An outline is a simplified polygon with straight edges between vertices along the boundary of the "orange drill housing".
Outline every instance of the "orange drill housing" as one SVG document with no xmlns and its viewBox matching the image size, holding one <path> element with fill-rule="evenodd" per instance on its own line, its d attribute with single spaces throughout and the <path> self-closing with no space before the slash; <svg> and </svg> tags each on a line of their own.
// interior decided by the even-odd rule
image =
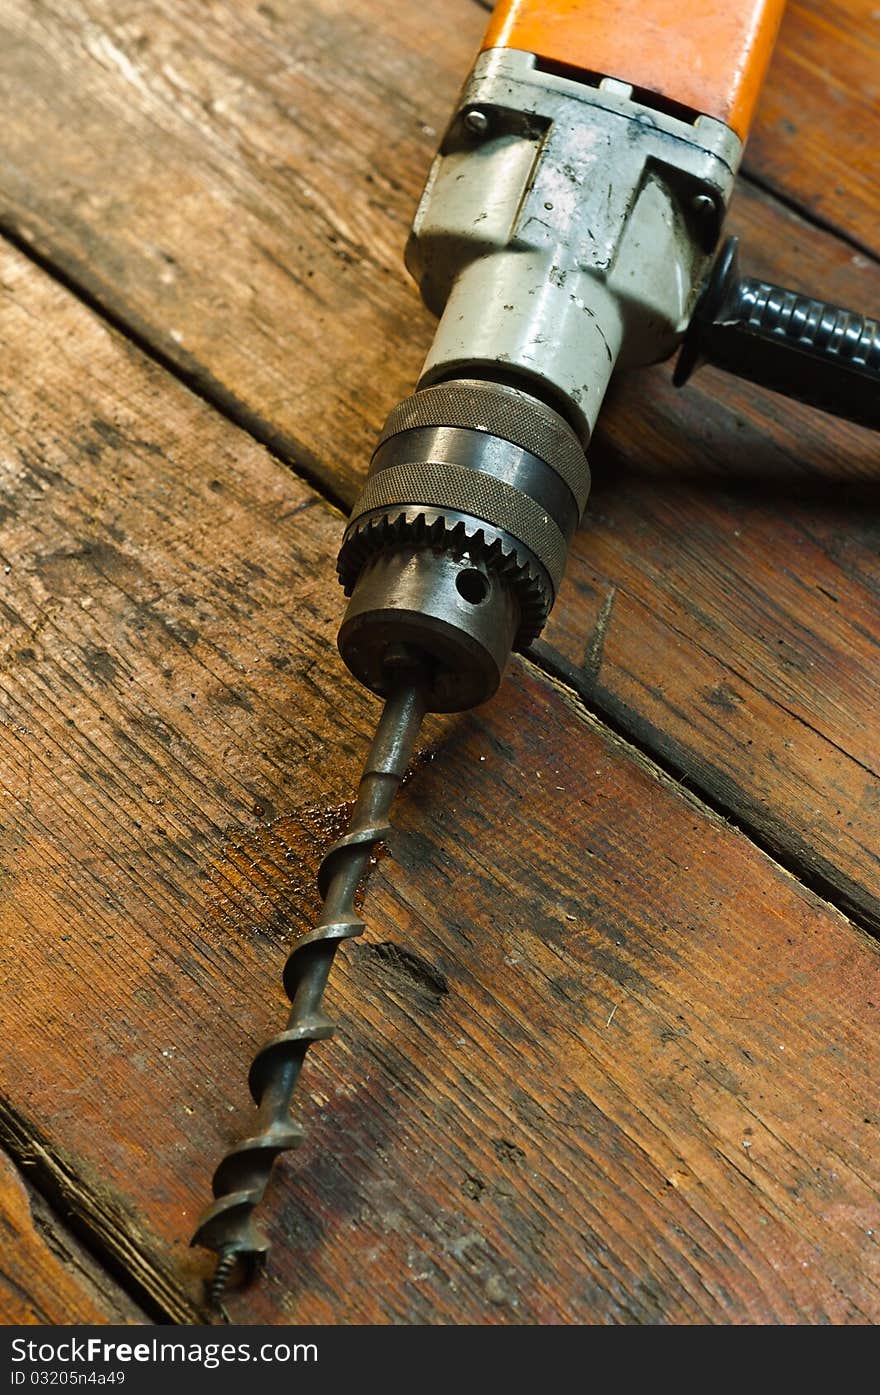
<svg viewBox="0 0 880 1395">
<path fill-rule="evenodd" d="M 483 49 L 507 47 L 535 54 L 539 61 L 596 76 L 614 78 L 661 97 L 673 105 L 723 121 L 744 141 L 747 135 L 782 16 L 784 0 L 648 0 L 499 0 L 483 42 Z"/>
</svg>

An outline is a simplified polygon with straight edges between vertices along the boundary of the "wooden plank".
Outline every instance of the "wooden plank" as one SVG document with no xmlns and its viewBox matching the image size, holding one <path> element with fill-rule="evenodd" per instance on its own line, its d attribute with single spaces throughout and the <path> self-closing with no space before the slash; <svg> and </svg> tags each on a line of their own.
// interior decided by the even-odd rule
<svg viewBox="0 0 880 1395">
<path fill-rule="evenodd" d="M 672 389 L 664 369 L 619 379 L 593 444 L 594 491 L 545 639 L 581 670 L 583 692 L 728 809 L 780 854 L 875 929 L 880 927 L 880 775 L 877 764 L 880 699 L 880 569 L 876 512 L 878 447 L 876 435 L 702 371 L 682 393 Z M 779 243 L 760 237 L 761 210 L 756 200 L 739 197 L 734 210 L 756 274 L 779 279 L 785 245 L 803 267 L 808 285 L 830 280 L 854 304 L 863 286 L 880 287 L 877 267 L 866 274 L 862 257 L 778 210 Z"/>
<path fill-rule="evenodd" d="M 41 1199 L 26 1186 L 10 1158 L 0 1150 L 0 1321 L 5 1325 L 45 1325 L 123 1323 L 144 1322 L 143 1314 L 88 1256 Z"/>
<path fill-rule="evenodd" d="M 484 17 L 471 2 L 435 6 L 427 32 L 422 5 L 374 0 L 365 12 L 335 0 L 305 0 L 293 7 L 226 3 L 195 11 L 161 0 L 133 7 L 110 0 L 32 6 L 16 0 L 0 14 L 1 77 L 11 110 L 18 90 L 33 93 L 26 121 L 8 122 L 0 139 L 3 218 L 277 451 L 318 478 L 333 497 L 352 501 L 385 411 L 412 387 L 433 329 L 400 265 L 405 232 L 444 116 L 471 57 Z M 615 597 L 600 679 L 588 690 L 628 730 L 699 783 L 772 848 L 876 928 L 878 796 L 873 748 L 877 691 L 876 540 L 869 510 L 877 446 L 866 435 L 707 373 L 684 395 L 673 394 L 665 368 L 618 382 L 592 453 L 598 488 L 548 639 L 576 666 L 593 651 L 604 605 Z M 731 222 L 744 236 L 746 267 L 848 303 L 880 303 L 878 265 L 787 213 L 757 190 L 742 186 Z M 850 123 L 858 130 L 858 82 L 829 107 L 829 141 L 843 151 Z M 790 7 L 783 53 L 814 42 L 804 7 Z M 804 84 L 787 60 L 771 87 L 791 109 Z M 773 147 L 774 117 L 757 132 L 758 151 Z M 814 145 L 803 139 L 787 148 L 790 167 Z M 825 33 L 827 65 L 844 63 L 830 33 Z M 854 0 L 844 13 L 851 33 L 861 13 Z M 812 154 L 798 177 L 811 180 L 817 168 Z"/>
<path fill-rule="evenodd" d="M 29 119 L 0 140 L 1 216 L 48 255 L 291 459 L 350 497 L 364 470 L 366 442 L 382 421 L 378 385 L 389 406 L 408 392 L 430 336 L 431 317 L 419 305 L 401 265 L 405 233 L 450 105 L 472 58 L 486 17 L 470 0 L 434 7 L 428 31 L 422 5 L 375 0 L 361 10 L 342 0 L 302 0 L 294 6 L 228 2 L 195 9 L 166 0 L 130 5 L 108 0 L 51 1 L 40 8 L 15 0 L 0 13 L 0 94 L 13 110 L 22 91 L 31 94 Z"/>
<path fill-rule="evenodd" d="M 880 11 L 872 0 L 788 0 L 768 84 L 764 88 L 746 158 L 747 170 L 875 255 L 880 253 L 877 208 L 877 152 L 880 99 Z M 855 306 L 865 313 L 877 313 L 880 305 L 866 301 Z"/>
<path fill-rule="evenodd" d="M 331 998 L 341 1025 L 337 1041 L 310 1060 L 300 1107 L 312 1133 L 300 1156 L 281 1165 L 266 1215 L 277 1246 L 264 1282 L 231 1304 L 232 1317 L 265 1322 L 853 1322 L 878 1320 L 876 1016 L 879 948 L 520 660 L 500 697 L 480 714 L 429 723 L 399 810 L 400 833 L 369 886 L 370 938 L 342 955 Z M 0 298 L 6 350 L 0 364 L 0 581 L 5 624 L 0 678 L 1 958 L 9 1005 L 0 1054 L 0 1126 L 21 1153 L 28 1143 L 80 1224 L 171 1317 L 197 1317 L 205 1259 L 186 1248 L 217 1157 L 250 1122 L 243 1068 L 254 1047 L 283 1020 L 278 972 L 291 936 L 312 920 L 315 869 L 352 789 L 376 705 L 342 674 L 332 646 L 338 608 L 332 565 L 340 518 L 293 476 L 9 249 L 0 249 Z"/>
</svg>

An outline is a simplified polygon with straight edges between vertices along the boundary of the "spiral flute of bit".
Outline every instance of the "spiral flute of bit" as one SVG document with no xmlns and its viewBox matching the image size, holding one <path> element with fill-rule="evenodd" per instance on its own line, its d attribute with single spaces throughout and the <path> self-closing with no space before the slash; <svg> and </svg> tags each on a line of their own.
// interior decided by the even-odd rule
<svg viewBox="0 0 880 1395">
<path fill-rule="evenodd" d="M 217 1251 L 220 1260 L 209 1290 L 212 1301 L 218 1304 L 234 1270 L 248 1276 L 268 1248 L 269 1242 L 252 1217 L 265 1192 L 274 1162 L 279 1153 L 298 1147 L 306 1134 L 289 1116 L 290 1103 L 309 1045 L 330 1037 L 334 1028 L 320 1006 L 336 951 L 343 940 L 362 934 L 365 927 L 355 910 L 355 894 L 368 867 L 373 848 L 389 834 L 388 811 L 406 769 L 425 709 L 424 691 L 412 672 L 399 671 L 399 686 L 388 697 L 366 762 L 348 831 L 336 842 L 323 859 L 317 879 L 324 906 L 316 927 L 299 939 L 284 967 L 284 986 L 292 1005 L 286 1029 L 262 1047 L 252 1063 L 248 1083 L 258 1111 L 256 1132 L 236 1145 L 221 1161 L 213 1177 L 214 1202 L 202 1216 L 192 1242 Z"/>
</svg>

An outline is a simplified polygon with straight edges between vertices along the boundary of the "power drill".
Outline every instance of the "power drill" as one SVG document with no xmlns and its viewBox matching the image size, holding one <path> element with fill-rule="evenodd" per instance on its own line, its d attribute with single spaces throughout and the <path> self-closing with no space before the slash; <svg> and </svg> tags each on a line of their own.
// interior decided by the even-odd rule
<svg viewBox="0 0 880 1395">
<path fill-rule="evenodd" d="M 347 833 L 327 852 L 318 875 L 324 906 L 316 927 L 300 937 L 286 963 L 283 982 L 292 1004 L 287 1027 L 257 1053 L 249 1084 L 259 1111 L 254 1133 L 226 1154 L 213 1177 L 214 1202 L 202 1217 L 193 1241 L 219 1254 L 210 1295 L 217 1302 L 234 1276 L 244 1281 L 269 1246 L 253 1217 L 278 1154 L 299 1144 L 305 1136 L 288 1111 L 308 1047 L 333 1033 L 321 1001 L 338 945 L 365 930 L 354 900 L 377 843 L 388 836 L 388 811 L 412 751 L 424 712 L 463 712 L 494 695 L 512 651 L 524 651 L 540 633 L 561 583 L 570 542 L 586 505 L 591 480 L 585 454 L 612 372 L 665 359 L 682 346 L 675 376 L 681 383 L 703 359 L 875 428 L 880 424 L 880 325 L 875 321 L 739 274 L 733 238 L 716 258 L 724 217 L 783 9 L 783 0 L 727 0 L 723 6 L 651 0 L 500 0 L 430 172 L 408 244 L 405 261 L 440 323 L 415 392 L 393 409 L 381 432 L 367 480 L 342 539 L 337 572 L 349 600 L 337 641 L 350 672 L 386 701 Z"/>
</svg>

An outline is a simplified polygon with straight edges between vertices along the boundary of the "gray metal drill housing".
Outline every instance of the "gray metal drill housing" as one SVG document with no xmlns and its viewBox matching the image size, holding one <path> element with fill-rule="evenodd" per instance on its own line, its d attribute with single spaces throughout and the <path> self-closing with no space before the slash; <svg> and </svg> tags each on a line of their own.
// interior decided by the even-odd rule
<svg viewBox="0 0 880 1395">
<path fill-rule="evenodd" d="M 340 550 L 339 575 L 350 599 L 338 642 L 350 670 L 376 692 L 387 693 L 384 656 L 402 641 L 422 653 L 430 673 L 428 707 L 456 711 L 487 699 L 495 691 L 512 647 L 522 649 L 539 633 L 557 593 L 571 537 L 586 502 L 590 482 L 585 453 L 612 371 L 667 358 L 682 339 L 720 231 L 742 150 L 737 136 L 718 120 L 666 113 L 633 99 L 631 87 L 608 78 L 595 87 L 540 68 L 533 55 L 497 48 L 479 56 L 433 165 L 407 247 L 407 264 L 440 323 L 416 392 L 386 422 L 364 490 L 353 512 Z"/>
</svg>

